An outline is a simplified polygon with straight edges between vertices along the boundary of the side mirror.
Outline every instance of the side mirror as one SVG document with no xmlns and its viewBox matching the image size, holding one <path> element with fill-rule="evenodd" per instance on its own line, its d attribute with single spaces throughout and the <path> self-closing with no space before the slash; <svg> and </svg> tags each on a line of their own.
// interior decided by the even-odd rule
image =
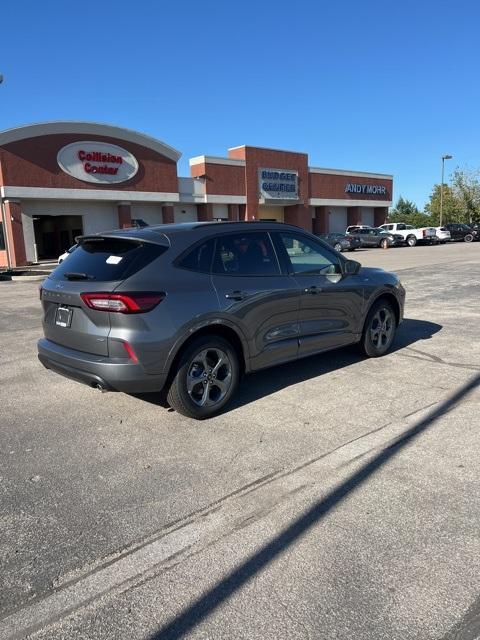
<svg viewBox="0 0 480 640">
<path fill-rule="evenodd" d="M 358 262 L 353 260 L 346 260 L 344 264 L 344 266 L 343 270 L 345 275 L 357 275 L 362 265 Z"/>
</svg>

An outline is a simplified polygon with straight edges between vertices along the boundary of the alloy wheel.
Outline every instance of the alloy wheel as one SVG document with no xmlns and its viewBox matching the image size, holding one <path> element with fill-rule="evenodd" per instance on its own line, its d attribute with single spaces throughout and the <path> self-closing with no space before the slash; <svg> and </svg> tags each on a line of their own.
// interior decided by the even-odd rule
<svg viewBox="0 0 480 640">
<path fill-rule="evenodd" d="M 232 381 L 232 364 L 226 353 L 222 350 L 218 348 L 209 348 L 201 351 L 193 357 L 189 365 L 187 375 L 187 391 L 190 397 L 195 404 L 200 407 L 213 406 L 219 403 L 224 399 L 230 388 Z"/>
<path fill-rule="evenodd" d="M 371 341 L 375 348 L 382 350 L 388 348 L 393 338 L 395 322 L 394 318 L 390 309 L 386 307 L 380 307 L 373 317 L 370 326 L 370 335 Z"/>
</svg>

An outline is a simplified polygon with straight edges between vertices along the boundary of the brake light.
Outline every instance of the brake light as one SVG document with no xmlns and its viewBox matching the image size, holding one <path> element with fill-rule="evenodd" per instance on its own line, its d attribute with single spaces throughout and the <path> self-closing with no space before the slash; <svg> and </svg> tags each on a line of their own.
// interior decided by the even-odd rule
<svg viewBox="0 0 480 640">
<path fill-rule="evenodd" d="M 119 293 L 93 292 L 91 293 L 82 293 L 80 294 L 83 301 L 89 308 L 101 311 L 114 312 L 127 314 L 142 313 L 150 311 L 158 305 L 165 297 L 165 293 L 139 292 Z"/>
</svg>

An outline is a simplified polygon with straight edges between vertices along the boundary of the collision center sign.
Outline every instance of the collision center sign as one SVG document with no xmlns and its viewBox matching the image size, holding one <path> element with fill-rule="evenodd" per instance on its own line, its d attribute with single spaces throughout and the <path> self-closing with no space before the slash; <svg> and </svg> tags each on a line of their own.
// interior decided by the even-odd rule
<svg viewBox="0 0 480 640">
<path fill-rule="evenodd" d="M 57 163 L 64 172 L 79 180 L 99 184 L 109 184 L 125 182 L 133 177 L 138 172 L 138 163 L 136 159 L 131 153 L 119 146 L 107 143 L 91 141 L 83 141 L 69 144 L 62 148 L 57 155 Z"/>
</svg>

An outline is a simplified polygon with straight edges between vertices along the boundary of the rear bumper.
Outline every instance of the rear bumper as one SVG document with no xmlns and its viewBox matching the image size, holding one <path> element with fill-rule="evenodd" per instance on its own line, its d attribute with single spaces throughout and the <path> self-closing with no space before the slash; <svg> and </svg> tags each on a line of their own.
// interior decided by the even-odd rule
<svg viewBox="0 0 480 640">
<path fill-rule="evenodd" d="M 66 348 L 56 344 L 42 337 L 38 342 L 38 357 L 43 366 L 64 376 L 92 387 L 113 391 L 120 391 L 128 393 L 142 393 L 159 391 L 164 387 L 168 374 L 150 375 L 146 373 L 141 365 L 132 363 L 125 359 L 97 356 Z"/>
</svg>

